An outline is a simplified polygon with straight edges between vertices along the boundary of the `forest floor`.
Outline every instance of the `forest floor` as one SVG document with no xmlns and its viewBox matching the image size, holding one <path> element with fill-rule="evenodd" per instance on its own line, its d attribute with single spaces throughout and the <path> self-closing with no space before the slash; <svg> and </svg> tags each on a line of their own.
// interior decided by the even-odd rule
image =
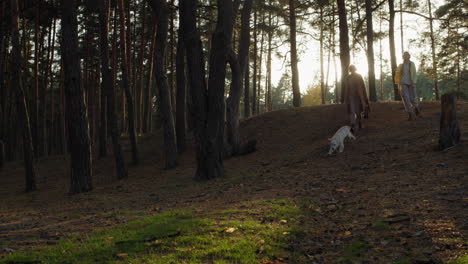
<svg viewBox="0 0 468 264">
<path fill-rule="evenodd" d="M 468 263 L 468 145 L 468 103 L 459 103 L 458 107 L 463 143 L 445 152 L 435 151 L 438 140 L 440 105 L 434 102 L 422 102 L 422 117 L 408 122 L 401 103 L 391 102 L 372 104 L 370 118 L 365 121 L 363 129 L 356 134 L 357 140 L 346 140 L 344 152 L 333 156 L 327 156 L 328 140 L 340 126 L 347 124 L 343 105 L 318 106 L 276 111 L 241 120 L 242 140 L 257 139 L 257 151 L 249 155 L 232 158 L 225 161 L 225 177 L 207 182 L 193 181 L 195 167 L 193 147 L 180 156 L 178 168 L 164 171 L 161 149 L 161 138 L 157 134 L 140 138 L 141 164 L 136 167 L 130 167 L 128 179 L 118 181 L 113 178 L 113 157 L 94 161 L 94 190 L 90 193 L 68 196 L 68 161 L 63 157 L 55 156 L 42 159 L 38 162 L 38 192 L 24 193 L 23 171 L 21 163 L 8 163 L 0 173 L 0 263 L 15 263 L 9 255 L 40 250 L 54 246 L 69 238 L 79 238 L 77 244 L 94 235 L 97 230 L 112 230 L 142 219 L 149 219 L 180 210 L 188 210 L 191 218 L 203 219 L 211 217 L 214 233 L 224 233 L 214 244 L 218 245 L 232 236 L 252 235 L 247 240 L 259 239 L 254 244 L 253 258 L 247 259 L 238 258 L 225 249 L 192 262 L 190 252 L 171 263 L 445 263 Z M 114 247 L 112 256 L 116 263 L 165 263 L 146 260 L 130 261 Z M 270 235 L 261 228 L 268 225 L 281 233 L 270 236 L 269 240 L 260 238 Z M 176 227 L 177 233 L 163 235 L 162 239 L 178 236 L 187 229 Z M 170 238 L 174 250 L 182 242 Z M 268 244 L 281 250 L 268 252 Z M 164 223 L 180 221 L 176 217 Z M 132 251 L 150 254 L 143 249 Z M 28 263 L 55 263 L 46 261 Z M 196 245 L 184 252 L 195 250 Z"/>
</svg>

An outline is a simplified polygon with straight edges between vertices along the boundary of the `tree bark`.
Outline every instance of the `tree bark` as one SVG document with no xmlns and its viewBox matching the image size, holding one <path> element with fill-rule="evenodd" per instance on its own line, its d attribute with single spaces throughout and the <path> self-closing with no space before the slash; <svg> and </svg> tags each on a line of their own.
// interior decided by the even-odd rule
<svg viewBox="0 0 468 264">
<path fill-rule="evenodd" d="M 65 83 L 66 117 L 71 155 L 71 178 L 70 193 L 78 193 L 92 190 L 92 166 L 91 149 L 89 127 L 85 102 L 84 103 L 83 90 L 81 85 L 80 66 L 80 59 L 78 45 L 78 38 L 77 5 L 76 1 L 68 0 L 61 0 L 62 15 L 61 24 L 62 34 L 62 43 L 61 48 L 63 60 Z"/>
<path fill-rule="evenodd" d="M 244 118 L 248 118 L 251 114 L 250 113 L 250 64 L 250 58 L 248 58 L 247 62 L 247 66 L 244 73 Z"/>
<path fill-rule="evenodd" d="M 204 74 L 204 66 L 201 41 L 196 28 L 196 22 L 197 0 L 182 0 L 180 9 L 184 35 L 184 39 L 187 49 L 188 68 L 193 106 L 193 114 L 195 126 L 195 134 L 197 149 L 197 171 L 194 179 L 203 180 L 207 180 L 223 176 L 224 110 L 224 88 L 227 58 L 231 43 L 234 18 L 234 6 L 231 0 L 224 1 L 218 0 L 218 20 L 216 28 L 212 38 L 210 57 L 210 62 L 209 87 L 207 91 Z"/>
<path fill-rule="evenodd" d="M 289 0 L 290 22 L 290 32 L 291 54 L 290 52 L 291 58 L 291 67 L 292 77 L 293 99 L 293 107 L 301 107 L 301 97 L 299 84 L 298 61 L 297 55 L 296 32 L 296 19 L 295 0 Z"/>
<path fill-rule="evenodd" d="M 144 92 L 143 101 L 143 133 L 146 133 L 150 131 L 152 118 L 151 109 L 151 93 L 153 85 L 153 76 L 154 58 L 154 54 L 156 39 L 156 21 L 154 21 L 152 29 L 151 38 L 151 42 L 150 53 L 148 63 L 148 73 L 146 86 Z"/>
<path fill-rule="evenodd" d="M 321 103 L 325 105 L 326 97 L 325 91 L 324 76 L 324 27 L 323 13 L 323 8 L 321 5 L 320 10 L 320 35 L 319 39 L 320 45 L 320 78 L 321 98 Z"/>
<path fill-rule="evenodd" d="M 185 50 L 186 48 L 183 39 L 183 34 L 181 28 L 181 22 L 179 19 L 179 29 L 177 46 L 176 57 L 176 81 L 177 85 L 176 102 L 176 123 L 177 145 L 178 152 L 181 153 L 186 150 L 186 125 L 187 121 L 186 104 L 187 106 L 186 97 L 186 65 L 185 67 L 186 54 Z"/>
<path fill-rule="evenodd" d="M 403 24 L 403 12 L 400 12 L 400 32 L 401 48 L 401 52 L 402 54 L 405 50 L 404 49 L 404 41 Z M 403 10 L 403 0 L 400 0 L 399 3 L 400 10 Z"/>
<path fill-rule="evenodd" d="M 373 32 L 372 9 L 372 0 L 366 0 L 365 4 L 366 8 L 367 33 L 367 50 L 368 70 L 369 92 L 369 97 L 370 101 L 375 102 L 377 101 L 377 97 L 375 79 L 375 62 L 374 58 L 373 39 L 374 32 Z"/>
<path fill-rule="evenodd" d="M 456 96 L 455 94 L 444 94 L 441 99 L 441 116 L 440 125 L 439 146 L 440 150 L 444 150 L 451 147 L 458 145 L 460 141 L 461 136 L 459 124 L 457 117 Z"/>
<path fill-rule="evenodd" d="M 171 89 L 167 77 L 165 63 L 166 46 L 168 39 L 169 18 L 168 16 L 169 10 L 165 0 L 152 0 L 151 5 L 154 13 L 157 18 L 157 26 L 156 43 L 155 56 L 154 75 L 157 85 L 159 108 L 163 123 L 164 137 L 165 169 L 175 168 L 177 161 L 177 141 L 173 114 L 172 109 L 172 102 Z"/>
<path fill-rule="evenodd" d="M 38 152 L 39 148 L 39 130 L 38 132 L 39 126 L 39 68 L 39 29 L 40 31 L 39 22 L 39 18 L 40 16 L 38 7 L 36 11 L 35 39 L 35 43 L 34 47 L 35 51 L 34 70 L 34 95 L 33 102 L 32 130 L 33 144 L 35 152 L 35 157 L 37 158 L 40 156 Z M 0 67 L 1 70 L 1 64 Z"/>
<path fill-rule="evenodd" d="M 128 175 L 120 142 L 120 134 L 118 129 L 118 125 L 116 111 L 116 103 L 112 78 L 112 73 L 109 64 L 109 42 L 108 38 L 109 28 L 109 12 L 110 12 L 108 0 L 99 0 L 99 13 L 100 35 L 101 68 L 102 79 L 101 86 L 101 91 L 107 101 L 107 118 L 112 139 L 116 170 L 116 175 L 118 179 L 126 178 Z M 106 118 L 101 122 L 101 126 L 107 127 Z"/>
<path fill-rule="evenodd" d="M 395 17 L 394 4 L 394 0 L 388 0 L 389 8 L 389 36 L 390 56 L 391 62 L 392 80 L 394 91 L 394 100 L 397 101 L 401 100 L 401 98 L 398 89 L 398 85 L 394 83 L 396 68 L 397 68 L 396 57 L 395 47 L 394 26 Z"/>
<path fill-rule="evenodd" d="M 226 143 L 227 141 L 229 151 L 225 151 L 225 156 L 237 155 L 240 148 L 240 141 L 239 122 L 240 112 L 239 108 L 242 89 L 243 74 L 246 70 L 247 66 L 248 53 L 250 44 L 250 23 L 249 23 L 253 0 L 245 0 L 243 8 L 241 12 L 241 29 L 239 41 L 239 52 L 237 58 L 232 50 L 228 53 L 228 60 L 231 67 L 232 75 L 232 81 L 228 99 L 227 100 L 226 116 L 227 130 L 227 136 Z"/>
<path fill-rule="evenodd" d="M 436 55 L 435 50 L 435 40 L 433 26 L 432 5 L 430 0 L 427 1 L 427 2 L 429 10 L 429 14 L 430 32 L 431 45 L 432 59 L 432 63 L 433 67 L 432 67 L 434 82 L 434 86 L 435 100 L 439 100 L 438 78 L 438 71 Z"/>
<path fill-rule="evenodd" d="M 36 175 L 34 163 L 34 152 L 30 126 L 25 95 L 23 88 L 23 84 L 21 74 L 21 63 L 24 61 L 21 55 L 19 39 L 18 4 L 17 0 L 11 0 L 10 4 L 11 4 L 12 31 L 11 42 L 12 40 L 11 71 L 11 86 L 16 88 L 17 110 L 20 124 L 21 124 L 23 143 L 23 150 L 25 169 L 26 190 L 27 192 L 36 190 Z"/>
<path fill-rule="evenodd" d="M 0 140 L 0 168 L 1 170 L 4 166 L 5 160 L 5 151 L 4 144 L 2 140 Z"/>
<path fill-rule="evenodd" d="M 344 0 L 337 0 L 338 11 L 339 17 L 340 42 L 340 49 L 341 71 L 341 91 L 340 102 L 344 104 L 344 93 L 346 89 L 346 79 L 348 75 L 348 69 L 350 62 L 349 40 L 346 13 L 346 8 Z"/>
<path fill-rule="evenodd" d="M 136 135 L 135 126 L 135 110 L 133 102 L 133 98 L 132 94 L 131 87 L 130 65 L 128 59 L 129 57 L 127 47 L 127 42 L 130 42 L 128 37 L 126 36 L 125 23 L 126 20 L 125 15 L 125 9 L 124 5 L 123 0 L 118 0 L 118 7 L 120 15 L 121 53 L 122 61 L 121 65 L 122 71 L 122 81 L 124 88 L 126 101 L 128 105 L 127 109 L 128 113 L 128 124 L 129 134 L 132 151 L 132 161 L 133 165 L 137 165 L 139 162 L 139 158 Z"/>
<path fill-rule="evenodd" d="M 257 38 L 257 33 L 258 29 L 257 24 L 257 13 L 258 13 L 255 9 L 254 16 L 254 23 L 253 27 L 254 33 L 253 31 L 254 38 L 253 65 L 253 73 L 252 94 L 252 106 L 251 110 L 252 116 L 256 114 L 257 88 L 257 61 L 258 57 Z"/>
</svg>

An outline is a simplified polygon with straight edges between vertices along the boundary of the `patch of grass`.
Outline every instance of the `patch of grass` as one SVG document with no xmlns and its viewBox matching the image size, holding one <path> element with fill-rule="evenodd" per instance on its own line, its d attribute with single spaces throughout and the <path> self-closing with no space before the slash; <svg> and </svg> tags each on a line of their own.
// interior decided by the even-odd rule
<svg viewBox="0 0 468 264">
<path fill-rule="evenodd" d="M 366 257 L 369 247 L 368 243 L 364 241 L 356 239 L 355 239 L 351 241 L 349 245 L 344 248 L 343 252 L 343 256 L 337 259 L 337 263 L 342 264 L 349 264 L 360 263 L 366 259 Z"/>
<path fill-rule="evenodd" d="M 450 263 L 453 264 L 468 264 L 468 255 L 464 255 L 466 256 L 463 256 L 452 262 Z"/>
<path fill-rule="evenodd" d="M 413 262 L 411 258 L 406 256 L 402 256 L 404 257 L 400 257 L 393 261 L 392 264 L 412 264 Z"/>
<path fill-rule="evenodd" d="M 387 222 L 383 221 L 379 221 L 375 222 L 372 226 L 373 229 L 377 231 L 381 231 L 388 230 L 390 226 Z"/>
<path fill-rule="evenodd" d="M 167 212 L 154 216 L 146 217 L 112 229 L 97 231 L 85 238 L 79 237 L 63 239 L 56 245 L 35 248 L 29 251 L 19 251 L 5 257 L 0 263 L 41 261 L 41 263 L 150 263 L 158 264 L 177 263 L 256 263 L 260 260 L 271 261 L 278 257 L 284 257 L 289 254 L 284 248 L 292 236 L 298 232 L 290 221 L 286 224 L 278 221 L 262 224 L 261 219 L 254 217 L 259 215 L 268 214 L 277 219 L 292 219 L 300 212 L 297 207 L 292 201 L 278 200 L 269 201 L 253 202 L 239 210 L 233 209 L 205 213 L 187 209 Z"/>
</svg>

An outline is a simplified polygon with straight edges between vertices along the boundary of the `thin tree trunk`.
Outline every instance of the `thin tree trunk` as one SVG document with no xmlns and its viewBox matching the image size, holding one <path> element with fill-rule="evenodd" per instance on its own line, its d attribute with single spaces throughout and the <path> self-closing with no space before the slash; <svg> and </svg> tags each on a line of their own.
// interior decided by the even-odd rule
<svg viewBox="0 0 468 264">
<path fill-rule="evenodd" d="M 341 71 L 341 94 L 340 99 L 341 103 L 344 103 L 344 93 L 346 89 L 346 79 L 348 75 L 348 68 L 350 63 L 349 42 L 348 30 L 346 14 L 346 9 L 344 0 L 337 0 L 339 18 L 340 40 L 340 49 Z"/>
<path fill-rule="evenodd" d="M 46 156 L 48 155 L 48 139 L 47 110 L 47 92 L 49 73 L 49 66 L 51 62 L 52 59 L 50 55 L 51 53 L 51 45 L 52 29 L 52 25 L 50 25 L 50 28 L 47 40 L 47 52 L 45 60 L 46 60 L 45 66 L 44 69 L 43 89 L 42 94 L 42 118 L 41 123 L 42 121 L 42 147 L 43 149 L 42 154 Z"/>
<path fill-rule="evenodd" d="M 250 64 L 250 58 L 248 58 L 247 61 L 247 63 L 244 74 L 244 118 L 248 118 L 250 115 L 250 67 L 249 62 Z"/>
<path fill-rule="evenodd" d="M 137 100 L 137 131 L 142 134 L 143 128 L 143 108 L 144 104 L 143 100 L 144 82 L 144 68 L 145 48 L 147 43 L 145 36 L 146 16 L 147 18 L 146 11 L 147 7 L 146 6 L 146 0 L 142 4 L 143 11 L 142 12 L 143 20 L 142 18 L 141 41 L 138 68 L 138 80 L 136 77 L 135 79 L 138 83 L 136 90 L 137 90 L 136 96 Z"/>
<path fill-rule="evenodd" d="M 167 12 L 170 12 L 170 26 L 169 30 L 170 36 L 169 38 L 170 44 L 168 48 L 170 63 L 169 87 L 170 87 L 171 99 L 172 106 L 174 106 L 173 113 L 173 115 L 175 115 L 176 107 L 176 95 L 175 74 L 176 69 L 175 71 L 176 65 L 175 67 L 174 47 L 176 47 L 175 40 L 174 19 L 174 11 L 172 7 L 174 7 L 174 0 L 170 0 L 170 4 L 171 8 L 169 8 L 168 8 Z"/>
<path fill-rule="evenodd" d="M 18 8 L 18 4 L 17 0 L 11 0 L 11 16 L 12 20 L 11 35 L 12 46 L 11 67 L 11 78 L 12 76 L 11 86 L 16 88 L 17 109 L 19 120 L 21 125 L 23 142 L 23 150 L 25 170 L 26 190 L 27 192 L 36 190 L 36 176 L 34 162 L 34 152 L 28 113 L 27 109 L 26 100 L 24 93 L 21 72 L 21 62 L 23 61 L 20 50 L 19 35 Z"/>
<path fill-rule="evenodd" d="M 149 58 L 148 63 L 148 70 L 147 81 L 144 93 L 143 104 L 143 133 L 146 133 L 150 131 L 152 121 L 151 106 L 151 92 L 153 85 L 153 76 L 154 58 L 154 54 L 156 38 L 156 21 L 154 21 L 153 24 L 151 36 L 151 44 Z"/>
<path fill-rule="evenodd" d="M 80 64 L 80 59 L 78 45 L 78 38 L 77 5 L 76 1 L 66 0 L 62 0 L 61 5 L 62 17 L 61 22 L 62 36 L 62 43 L 61 48 L 63 61 L 65 81 L 66 117 L 71 155 L 71 178 L 70 193 L 77 193 L 89 191 L 92 189 L 92 169 L 91 146 L 88 121 L 86 107 L 83 96 L 83 91 L 81 87 Z"/>
<path fill-rule="evenodd" d="M 367 48 L 368 70 L 369 92 L 369 97 L 370 101 L 375 102 L 377 101 L 377 97 L 375 81 L 375 62 L 374 58 L 373 39 L 373 32 L 372 9 L 372 0 L 366 0 L 365 4 L 366 6 L 366 10 L 367 32 Z"/>
<path fill-rule="evenodd" d="M 258 57 L 257 38 L 257 33 L 258 29 L 257 24 L 257 16 L 258 13 L 255 9 L 254 16 L 253 34 L 254 36 L 254 49 L 253 54 L 254 52 L 253 59 L 253 69 L 252 98 L 252 106 L 251 111 L 252 115 L 256 115 L 257 97 L 257 61 Z"/>
<path fill-rule="evenodd" d="M 385 100 L 384 96 L 383 81 L 384 76 L 383 69 L 383 55 L 382 38 L 380 38 L 379 41 L 379 57 L 380 75 L 379 73 L 380 79 L 380 88 L 381 100 L 383 101 Z M 382 27 L 383 15 L 382 17 L 383 12 L 381 11 L 380 10 L 379 28 L 379 32 L 382 32 Z"/>
<path fill-rule="evenodd" d="M 404 41 L 403 24 L 403 12 L 400 12 L 400 32 L 401 48 L 401 52 L 402 54 L 405 50 L 404 49 Z M 403 11 L 403 0 L 400 0 L 399 3 L 400 11 Z"/>
<path fill-rule="evenodd" d="M 49 73 L 49 83 L 47 79 L 46 82 L 46 87 L 50 82 L 49 95 L 49 100 L 51 105 L 50 110 L 50 125 L 51 129 L 49 129 L 49 140 L 50 138 L 49 147 L 49 155 L 51 155 L 53 150 L 54 134 L 54 130 L 55 110 L 54 97 L 53 86 L 54 82 L 53 71 L 53 67 L 52 67 L 54 60 L 55 49 L 56 33 L 56 18 L 53 19 L 52 35 L 51 54 L 48 71 Z"/>
<path fill-rule="evenodd" d="M 289 0 L 290 22 L 290 33 L 291 51 L 290 56 L 291 54 L 291 67 L 292 77 L 293 99 L 293 104 L 296 108 L 301 106 L 301 97 L 299 84 L 298 61 L 297 55 L 296 32 L 296 19 L 295 0 Z M 270 88 L 270 94 L 271 92 L 271 86 Z M 270 71 L 271 73 L 271 68 Z"/>
<path fill-rule="evenodd" d="M 37 158 L 40 156 L 38 151 L 39 149 L 39 130 L 38 132 L 39 126 L 39 69 L 39 29 L 40 31 L 39 22 L 39 7 L 36 11 L 35 39 L 35 43 L 34 47 L 35 51 L 34 72 L 34 79 L 35 77 L 34 84 L 35 84 L 34 89 L 34 98 L 32 124 L 32 130 L 33 144 L 35 152 L 35 157 Z M 1 69 L 1 64 L 0 67 Z"/>
<path fill-rule="evenodd" d="M 324 28 L 323 13 L 323 7 L 320 7 L 320 36 L 319 40 L 320 44 L 320 78 L 321 98 L 321 103 L 324 104 L 326 99 L 324 80 L 324 53 L 323 49 L 324 43 L 324 31 L 323 26 Z"/>
<path fill-rule="evenodd" d="M 272 69 L 271 71 L 272 65 L 272 42 L 273 34 L 270 30 L 270 32 L 268 32 L 268 39 L 267 43 L 268 47 L 267 54 L 266 71 L 267 71 L 266 75 L 265 92 L 265 112 L 273 111 L 272 110 L 272 102 L 271 98 L 272 92 L 271 94 L 272 83 L 271 78 L 272 80 Z M 271 21 L 271 14 L 270 16 L 270 23 Z M 271 22 L 270 25 L 271 27 Z"/>
<path fill-rule="evenodd" d="M 129 55 L 128 56 L 127 43 L 129 42 L 129 38 L 126 36 L 125 23 L 126 20 L 125 15 L 125 9 L 124 5 L 123 0 L 118 0 L 118 7 L 120 15 L 120 24 L 121 44 L 122 64 L 121 62 L 122 74 L 122 81 L 124 88 L 126 101 L 128 105 L 127 109 L 128 111 L 128 122 L 129 134 L 132 151 L 132 161 L 133 165 L 137 165 L 139 162 L 139 157 L 137 143 L 135 127 L 135 117 L 133 99 L 131 88 L 131 80 L 130 73 L 131 65 L 128 61 Z"/>
<path fill-rule="evenodd" d="M 259 114 L 260 112 L 260 107 L 261 91 L 262 71 L 262 67 L 264 48 L 265 34 L 262 30 L 260 45 L 261 45 L 260 51 L 259 64 L 258 84 L 257 95 L 257 109 L 256 113 Z M 265 23 L 265 16 L 263 15 L 262 23 Z M 266 89 L 266 86 L 263 88 Z"/>
<path fill-rule="evenodd" d="M 392 80 L 394 91 L 394 100 L 397 101 L 401 100 L 398 89 L 398 85 L 394 83 L 396 68 L 397 68 L 396 57 L 395 47 L 394 26 L 395 15 L 394 6 L 394 0 L 388 0 L 389 8 L 389 36 L 390 56 L 391 62 Z"/>
<path fill-rule="evenodd" d="M 115 158 L 116 170 L 116 175 L 118 179 L 126 178 L 128 176 L 121 145 L 120 142 L 120 134 L 118 129 L 118 125 L 116 111 L 116 103 L 112 79 L 112 73 L 109 67 L 109 45 L 108 41 L 109 25 L 109 4 L 108 0 L 99 0 L 99 12 L 100 34 L 101 69 L 102 79 L 101 90 L 107 100 L 107 119 L 109 123 L 110 133 L 112 138 L 114 158 Z M 105 127 L 107 126 L 104 120 L 101 125 Z"/>
<path fill-rule="evenodd" d="M 438 78 L 438 73 L 437 60 L 435 52 L 436 49 L 435 44 L 435 40 L 433 26 L 432 8 L 431 4 L 432 5 L 430 0 L 427 1 L 427 2 L 429 10 L 429 14 L 430 32 L 431 45 L 432 59 L 432 65 L 433 65 L 432 69 L 434 81 L 434 86 L 435 100 L 439 100 Z"/>
<path fill-rule="evenodd" d="M 8 46 L 4 44 L 8 41 L 6 41 L 6 32 L 5 28 L 0 26 L 0 139 L 5 140 L 5 133 L 4 133 L 6 125 L 6 101 L 7 103 L 6 96 L 7 98 L 6 86 L 4 82 L 4 71 L 5 51 L 5 47 Z M 4 16 L 6 2 L 2 2 L 0 5 L 0 17 Z M 37 104 L 37 100 L 35 100 L 35 104 Z M 4 155 L 4 159 L 6 158 Z"/>
<path fill-rule="evenodd" d="M 186 77 L 185 56 L 186 58 L 185 46 L 183 38 L 183 34 L 181 28 L 181 22 L 179 19 L 179 28 L 176 59 L 176 78 L 177 84 L 176 117 L 176 123 L 177 145 L 178 152 L 181 153 L 186 150 L 186 125 L 187 121 L 186 106 L 187 105 L 186 98 Z"/>
</svg>

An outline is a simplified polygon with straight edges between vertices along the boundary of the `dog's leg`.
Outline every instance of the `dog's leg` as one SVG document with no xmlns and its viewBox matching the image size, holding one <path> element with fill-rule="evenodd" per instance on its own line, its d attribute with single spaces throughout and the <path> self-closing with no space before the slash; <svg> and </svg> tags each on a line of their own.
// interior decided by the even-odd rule
<svg viewBox="0 0 468 264">
<path fill-rule="evenodd" d="M 342 143 L 341 142 L 339 149 L 340 154 L 342 151 L 343 153 L 344 148 L 344 144 Z"/>
<path fill-rule="evenodd" d="M 349 133 L 349 137 L 353 139 L 354 140 L 356 140 L 356 137 L 351 133 Z"/>
</svg>

